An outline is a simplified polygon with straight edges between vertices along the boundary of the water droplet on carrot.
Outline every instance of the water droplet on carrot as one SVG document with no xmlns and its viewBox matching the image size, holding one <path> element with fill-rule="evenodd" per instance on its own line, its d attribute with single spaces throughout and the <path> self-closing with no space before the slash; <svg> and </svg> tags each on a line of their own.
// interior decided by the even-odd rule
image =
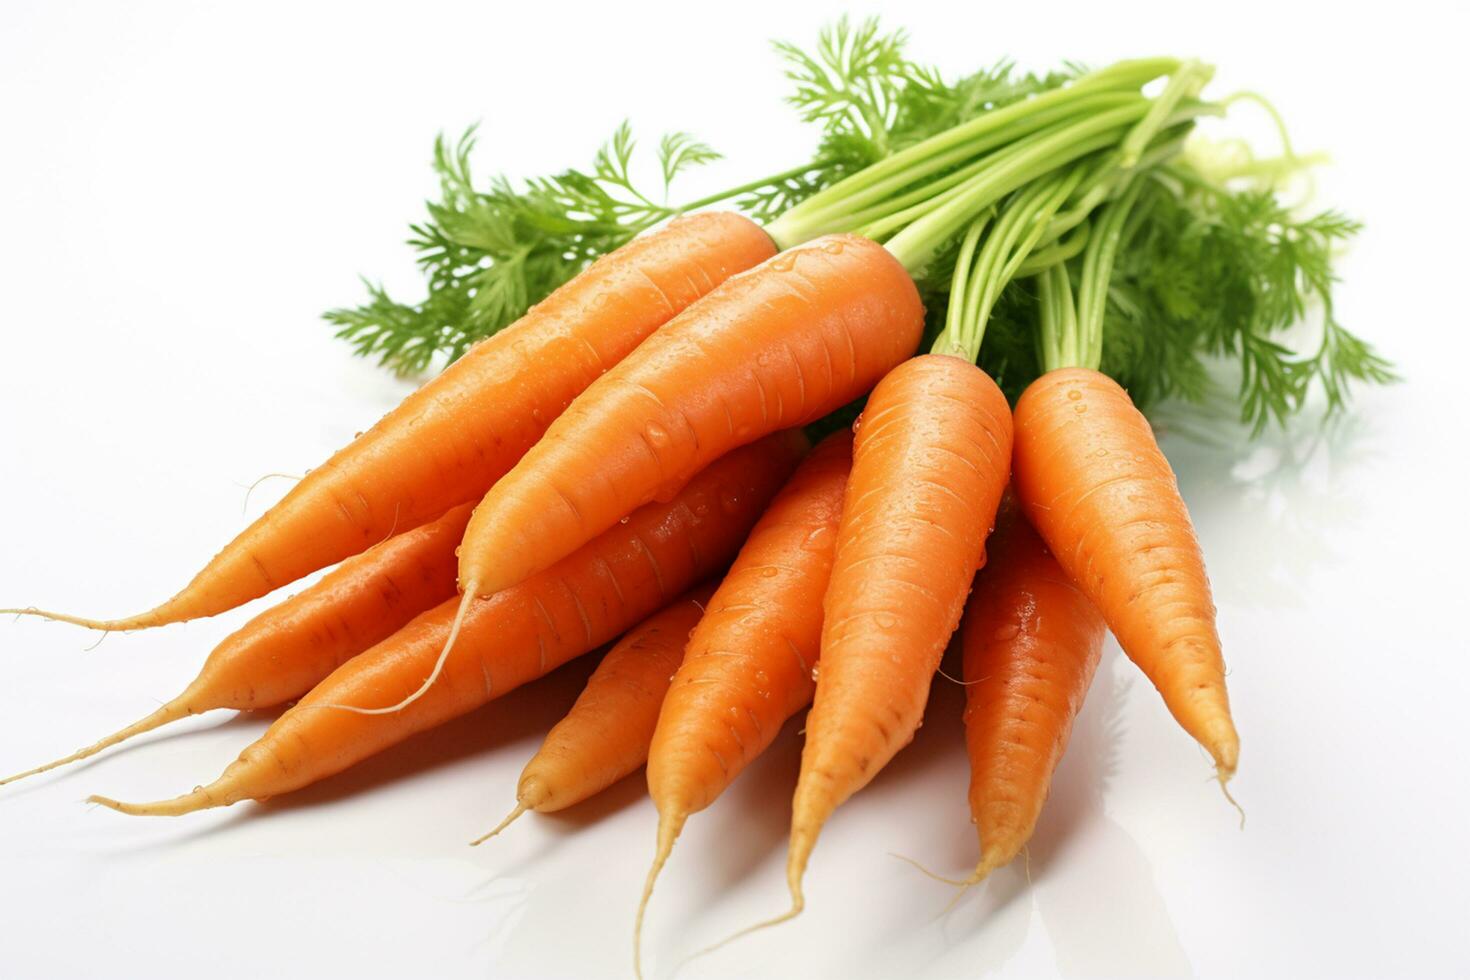
<svg viewBox="0 0 1470 980">
<path fill-rule="evenodd" d="M 668 431 L 656 422 L 649 422 L 645 428 L 645 435 L 649 443 L 656 449 L 666 447 L 671 440 Z"/>
<path fill-rule="evenodd" d="M 863 422 L 863 415 L 860 413 L 854 420 L 851 427 L 853 433 L 856 434 L 859 432 Z"/>
<path fill-rule="evenodd" d="M 724 491 L 721 496 L 721 503 L 723 510 L 727 513 L 733 513 L 739 509 L 741 499 L 738 491 L 732 488 Z"/>
<path fill-rule="evenodd" d="M 1074 389 L 1069 391 L 1067 395 L 1068 399 L 1074 401 L 1079 399 L 1083 396 L 1080 391 Z"/>
<path fill-rule="evenodd" d="M 820 665 L 814 665 L 811 670 L 811 678 L 813 682 L 818 681 L 819 677 L 819 669 Z"/>
<path fill-rule="evenodd" d="M 896 624 L 897 620 L 892 614 L 884 612 L 875 615 L 874 620 L 878 627 L 885 630 L 892 629 Z"/>
<path fill-rule="evenodd" d="M 795 262 L 794 258 L 789 255 L 783 255 L 773 259 L 770 263 L 769 267 L 773 272 L 783 273 L 791 270 L 794 266 Z"/>
<path fill-rule="evenodd" d="M 767 578 L 774 577 L 778 574 L 778 569 L 772 566 L 768 566 L 762 569 L 761 574 L 762 576 Z"/>
<path fill-rule="evenodd" d="M 845 248 L 844 243 L 840 240 L 833 240 L 823 244 L 822 249 L 825 253 L 833 255 L 841 254 Z"/>
<path fill-rule="evenodd" d="M 1074 407 L 1075 414 L 1085 414 L 1087 410 L 1087 405 L 1079 404 Z"/>
<path fill-rule="evenodd" d="M 1017 636 L 1020 631 L 1019 626 L 1015 624 L 1007 624 L 1001 626 L 994 631 L 992 638 L 994 641 L 1001 642 L 1009 641 Z"/>
<path fill-rule="evenodd" d="M 624 525 L 630 522 L 630 515 L 626 515 L 620 519 L 619 523 Z"/>
</svg>

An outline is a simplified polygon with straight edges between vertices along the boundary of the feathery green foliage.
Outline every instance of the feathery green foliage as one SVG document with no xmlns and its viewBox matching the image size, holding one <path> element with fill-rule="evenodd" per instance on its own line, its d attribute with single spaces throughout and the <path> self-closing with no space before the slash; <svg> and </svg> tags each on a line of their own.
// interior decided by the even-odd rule
<svg viewBox="0 0 1470 980">
<path fill-rule="evenodd" d="M 668 204 L 671 187 L 682 173 L 721 156 L 686 132 L 669 133 L 657 143 L 658 192 L 649 192 L 633 177 L 636 143 L 627 122 L 596 152 L 590 167 L 517 182 L 499 176 L 478 187 L 471 174 L 474 128 L 452 143 L 440 136 L 433 155 L 442 191 L 410 238 L 427 282 L 426 298 L 404 304 L 369 282 L 366 303 L 325 314 L 357 351 L 402 374 L 419 374 L 500 330 L 598 258 L 682 211 L 733 201 L 755 220 L 766 223 L 865 167 L 985 113 L 1063 86 L 1086 71 L 1073 63 L 1043 75 L 1021 73 L 1007 60 L 952 81 L 907 55 L 907 35 L 845 18 L 821 33 L 812 49 L 776 43 L 794 90 L 787 101 L 819 134 L 810 160 L 791 169 L 679 205 Z M 1389 364 L 1339 322 L 1333 307 L 1334 255 L 1359 227 L 1334 210 L 1305 216 L 1282 202 L 1277 185 L 1311 161 L 1290 151 L 1275 160 L 1254 160 L 1236 142 L 1225 152 L 1176 154 L 1188 122 L 1157 136 L 1161 158 L 1139 163 L 1136 192 L 1105 290 L 1088 294 L 1102 321 L 1101 369 L 1120 381 L 1143 410 L 1171 397 L 1202 403 L 1210 391 L 1212 359 L 1232 359 L 1241 365 L 1238 402 L 1243 420 L 1255 427 L 1288 419 L 1319 386 L 1332 410 L 1343 407 L 1351 383 L 1392 381 Z M 1036 341 L 1041 312 L 1035 273 L 1050 261 L 1064 261 L 1067 276 L 1078 282 L 1093 219 L 1058 240 L 1039 240 L 1030 267 L 991 298 L 979 362 L 1013 399 L 1045 369 Z M 939 247 L 918 282 L 931 318 L 927 345 L 941 332 L 961 235 Z M 1320 336 L 1304 354 L 1293 343 L 1305 319 L 1320 318 Z M 823 429 L 851 421 L 852 406 Z M 1106 164 L 1097 156 L 1071 166 Z"/>
<path fill-rule="evenodd" d="M 474 127 L 455 142 L 439 137 L 432 162 L 440 181 L 440 200 L 427 203 L 428 220 L 413 226 L 410 241 L 427 282 L 427 297 L 417 303 L 404 303 L 369 281 L 367 302 L 324 314 L 356 351 L 405 376 L 423 373 L 439 360 L 453 361 L 475 342 L 496 333 L 600 257 L 675 214 L 732 200 L 756 221 L 767 222 L 823 188 L 885 156 L 983 112 L 1065 82 L 1069 71 L 1045 76 L 1018 75 L 1007 62 L 947 84 L 937 70 L 908 59 L 904 32 L 883 33 L 874 19 L 855 24 L 844 19 L 821 33 L 813 55 L 791 44 L 777 44 L 796 88 L 789 102 L 822 133 L 809 163 L 680 205 L 667 204 L 670 188 L 683 171 L 719 159 L 719 154 L 687 133 L 669 133 L 658 142 L 657 161 L 663 185 L 656 195 L 642 189 L 632 175 L 636 143 L 626 122 L 595 155 L 591 168 L 515 182 L 495 177 L 482 189 L 476 186 L 469 161 L 476 144 Z"/>
</svg>

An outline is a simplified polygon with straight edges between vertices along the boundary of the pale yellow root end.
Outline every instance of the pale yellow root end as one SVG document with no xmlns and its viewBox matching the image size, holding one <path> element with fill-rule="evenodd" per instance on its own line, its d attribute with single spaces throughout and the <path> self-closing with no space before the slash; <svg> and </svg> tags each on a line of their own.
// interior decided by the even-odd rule
<svg viewBox="0 0 1470 980">
<path fill-rule="evenodd" d="M 465 590 L 447 639 L 432 670 L 420 687 L 410 695 L 394 705 L 378 708 L 366 708 L 342 704 L 313 704 L 299 706 L 304 708 L 341 710 L 363 715 L 384 715 L 400 712 L 424 696 L 438 679 L 456 642 L 465 617 L 477 594 L 478 583 L 471 583 Z"/>
<path fill-rule="evenodd" d="M 209 787 L 200 787 L 191 792 L 172 799 L 140 804 L 122 802 L 98 795 L 90 796 L 86 802 L 98 804 L 125 814 L 136 816 L 179 816 L 210 808 L 229 805 L 235 801 L 218 798 Z"/>
<path fill-rule="evenodd" d="M 524 802 L 518 802 L 514 808 L 495 828 L 478 838 L 471 841 L 470 846 L 478 846 L 501 833 L 529 809 Z"/>
<path fill-rule="evenodd" d="M 954 908 L 970 888 L 980 883 L 1001 864 L 1008 863 L 1010 859 L 998 860 L 993 857 L 983 857 L 971 875 L 963 879 L 950 878 L 935 873 L 914 859 L 891 851 L 890 855 L 909 864 L 933 880 L 956 887 L 958 891 L 944 910 L 945 915 Z"/>
<path fill-rule="evenodd" d="M 195 713 L 180 699 L 175 699 L 139 721 L 89 746 L 64 757 L 35 768 L 1 779 L 0 786 L 55 769 L 68 764 L 85 759 L 128 739 Z"/>
<path fill-rule="evenodd" d="M 66 623 L 104 632 L 115 632 L 142 629 L 165 625 L 168 621 L 163 618 L 157 609 L 130 617 L 110 620 L 95 619 L 45 610 L 32 606 L 19 608 L 0 608 L 0 615 L 33 616 L 52 621 Z"/>
<path fill-rule="evenodd" d="M 746 936 L 791 921 L 803 912 L 805 904 L 802 879 L 820 828 L 819 823 L 816 829 L 793 830 L 788 856 L 787 874 L 788 886 L 792 904 L 786 912 L 744 928 L 717 942 L 698 951 L 687 958 L 685 963 L 712 953 Z"/>
<path fill-rule="evenodd" d="M 1246 814 L 1242 806 L 1238 803 L 1229 790 L 1227 784 L 1233 774 L 1217 768 L 1216 780 L 1223 794 L 1228 802 L 1239 813 L 1239 828 L 1244 831 L 1246 820 Z"/>
<path fill-rule="evenodd" d="M 646 911 L 652 895 L 656 881 L 671 853 L 673 847 L 687 819 L 688 813 L 682 810 L 665 814 L 661 812 L 657 835 L 656 853 L 648 873 L 635 918 L 633 942 L 633 952 L 635 977 L 642 980 L 642 970 L 641 941 Z"/>
</svg>

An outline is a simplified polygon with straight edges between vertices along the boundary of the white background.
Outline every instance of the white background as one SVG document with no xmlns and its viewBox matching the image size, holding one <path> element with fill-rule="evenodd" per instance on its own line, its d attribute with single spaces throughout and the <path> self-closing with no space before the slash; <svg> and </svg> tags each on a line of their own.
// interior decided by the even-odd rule
<svg viewBox="0 0 1470 980">
<path fill-rule="evenodd" d="M 945 915 L 950 892 L 889 855 L 897 851 L 954 874 L 975 860 L 955 687 L 940 683 L 919 740 L 834 818 L 814 858 L 803 919 L 684 968 L 680 976 L 1463 976 L 1470 972 L 1465 701 L 1470 692 L 1465 632 L 1467 271 L 1462 50 L 1469 26 L 1452 4 L 1306 10 L 1284 3 L 1173 4 L 894 4 L 887 21 L 911 28 L 914 52 L 954 72 L 1010 54 L 1028 66 L 1152 53 L 1197 54 L 1220 65 L 1216 91 L 1253 87 L 1276 99 L 1302 148 L 1332 150 L 1319 200 L 1350 209 L 1368 228 L 1342 266 L 1340 316 L 1398 362 L 1407 383 L 1363 394 L 1345 425 L 1206 445 L 1166 437 L 1211 564 L 1244 752 L 1235 790 L 1251 818 L 1244 832 L 1146 682 L 1110 647 L 1030 851 L 1030 870 L 1008 868 Z M 807 41 L 838 11 L 787 3 L 403 6 L 69 4 L 8 2 L 0 13 L 0 513 L 0 598 L 111 616 L 164 598 L 243 523 L 243 486 L 265 472 L 302 472 L 377 418 L 406 390 L 335 342 L 317 313 L 358 300 L 360 271 L 412 296 L 420 287 L 403 236 L 434 186 L 427 159 L 435 131 L 483 121 L 479 172 L 538 173 L 581 162 L 624 115 L 644 134 L 690 128 L 732 157 L 700 180 L 714 186 L 786 166 L 809 151 L 809 134 L 779 102 L 785 88 L 767 38 Z M 63 773 L 0 790 L 0 971 L 9 976 L 626 976 L 633 905 L 654 833 L 639 775 L 562 817 L 527 819 L 486 849 L 463 846 L 510 805 L 515 776 L 586 673 L 576 667 L 292 798 L 173 820 L 137 820 L 81 804 L 89 791 L 142 800 L 177 793 L 213 776 L 268 720 L 208 716 Z M 210 647 L 260 605 L 209 621 L 107 639 L 41 622 L 0 622 L 0 770 L 16 770 L 86 743 L 178 692 Z M 657 892 L 647 937 L 653 974 L 664 977 L 692 950 L 783 906 L 784 829 L 799 742 L 792 731 L 686 832 Z M 247 513 L 257 515 L 284 486 L 262 485 Z"/>
</svg>

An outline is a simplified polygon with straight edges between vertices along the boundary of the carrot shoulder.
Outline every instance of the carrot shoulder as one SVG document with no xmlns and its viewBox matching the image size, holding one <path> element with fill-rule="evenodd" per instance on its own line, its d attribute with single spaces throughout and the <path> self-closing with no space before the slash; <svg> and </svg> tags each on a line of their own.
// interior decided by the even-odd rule
<svg viewBox="0 0 1470 980">
<path fill-rule="evenodd" d="M 803 906 L 801 879 L 822 825 L 835 808 L 863 786 L 910 740 L 920 723 L 933 675 L 960 617 L 1007 479 L 1011 448 L 1011 418 L 1004 396 L 984 372 L 964 360 L 946 355 L 927 355 L 908 361 L 885 377 L 870 397 L 857 434 L 831 580 L 826 593 L 819 676 L 794 801 L 787 874 L 795 915 Z"/>
<path fill-rule="evenodd" d="M 178 695 L 143 719 L 71 755 L 1 781 L 0 785 L 89 757 L 127 739 L 179 719 L 216 709 L 255 710 L 278 705 L 302 696 L 344 662 L 393 634 L 415 616 L 455 595 L 456 550 L 472 508 L 465 503 L 439 519 L 393 537 L 347 560 L 311 587 L 256 616 L 219 644 L 210 654 L 197 677 Z"/>
<path fill-rule="evenodd" d="M 458 604 L 453 599 L 416 618 L 388 640 L 343 665 L 282 716 L 213 783 L 170 801 L 136 806 L 99 798 L 98 802 L 141 815 L 172 815 L 285 793 L 339 772 L 387 747 L 484 704 L 615 638 L 728 561 L 764 506 L 796 464 L 806 445 L 799 433 L 780 433 L 728 455 L 696 477 L 670 501 L 646 506 L 556 566 L 472 608 L 439 683 L 401 711 L 382 716 L 339 710 L 338 705 L 367 708 L 394 703 L 420 686 L 442 650 Z"/>
<path fill-rule="evenodd" d="M 1014 859 L 1031 836 L 1052 780 L 1100 658 L 1105 628 L 1100 614 L 1061 568 L 1023 516 L 1013 510 L 1004 517 L 987 546 L 987 562 L 978 575 L 961 630 L 967 702 L 964 719 L 971 774 L 969 801 L 980 842 L 981 858 L 969 884 Z"/>
<path fill-rule="evenodd" d="M 294 487 L 289 494 L 224 548 L 178 595 L 147 613 L 109 622 L 58 617 L 103 629 L 134 629 L 214 615 L 247 602 L 461 504 L 479 499 L 535 442 L 574 398 L 663 324 L 732 275 L 773 255 L 775 247 L 761 228 L 738 214 L 714 212 L 683 217 L 608 254 L 532 309 L 520 321 L 478 345 Z"/>
<path fill-rule="evenodd" d="M 857 397 L 915 349 L 922 331 L 923 309 L 915 286 L 899 262 L 874 241 L 843 234 L 790 250 L 724 283 L 670 322 L 583 393 L 512 470 L 487 493 L 472 518 L 461 554 L 460 585 L 462 592 L 489 596 L 560 559 L 637 507 L 668 494 L 713 459 L 769 432 L 809 423 Z"/>
<path fill-rule="evenodd" d="M 1028 388 L 1016 405 L 1015 490 L 1028 517 L 1066 571 L 1098 609 L 1125 652 L 1150 679 L 1181 726 L 1211 753 L 1222 782 L 1236 769 L 1240 743 L 1230 714 L 1214 606 L 1199 544 L 1172 471 L 1147 422 L 1123 389 L 1107 376 L 1086 368 L 1065 368 L 1049 372 Z"/>
</svg>

